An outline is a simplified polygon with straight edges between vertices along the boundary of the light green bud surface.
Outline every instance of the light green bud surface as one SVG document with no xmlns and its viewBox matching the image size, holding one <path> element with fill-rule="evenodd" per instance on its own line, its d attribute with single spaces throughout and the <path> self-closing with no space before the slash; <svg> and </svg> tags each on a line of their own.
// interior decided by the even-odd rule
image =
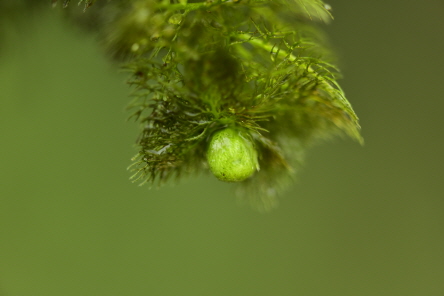
<svg viewBox="0 0 444 296">
<path fill-rule="evenodd" d="M 227 128 L 217 132 L 212 135 L 207 151 L 207 160 L 211 171 L 219 180 L 229 182 L 240 182 L 251 176 L 259 167 L 257 157 L 257 153 L 249 137 L 246 133 L 234 128 Z"/>
</svg>

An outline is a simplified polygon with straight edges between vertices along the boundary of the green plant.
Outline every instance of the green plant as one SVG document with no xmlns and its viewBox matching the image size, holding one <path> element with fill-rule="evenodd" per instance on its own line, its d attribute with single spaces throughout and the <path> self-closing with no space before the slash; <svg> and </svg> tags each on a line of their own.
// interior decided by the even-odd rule
<svg viewBox="0 0 444 296">
<path fill-rule="evenodd" d="M 316 21 L 329 22 L 331 15 L 321 0 L 216 0 L 198 1 L 176 0 L 148 0 L 120 1 L 114 0 L 104 6 L 102 16 L 106 21 L 102 31 L 105 44 L 114 57 L 126 60 L 124 68 L 130 73 L 129 83 L 134 90 L 129 108 L 132 112 L 131 118 L 140 123 L 141 131 L 137 143 L 139 152 L 133 159 L 131 179 L 136 182 L 160 185 L 171 179 L 211 170 L 219 179 L 226 181 L 238 181 L 238 195 L 253 206 L 265 210 L 275 206 L 278 195 L 292 179 L 303 158 L 305 149 L 314 142 L 339 134 L 345 134 L 361 142 L 358 119 L 337 82 L 338 71 L 332 63 L 333 58 L 322 33 L 316 25 Z M 213 149 L 219 144 L 226 140 L 228 149 Z M 95 1 L 81 0 L 86 9 Z M 236 158 L 239 166 L 228 163 Z"/>
</svg>

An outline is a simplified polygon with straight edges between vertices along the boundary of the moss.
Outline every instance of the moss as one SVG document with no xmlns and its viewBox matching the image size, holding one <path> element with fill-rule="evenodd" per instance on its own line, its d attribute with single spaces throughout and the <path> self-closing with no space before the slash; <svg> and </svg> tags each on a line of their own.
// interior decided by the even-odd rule
<svg viewBox="0 0 444 296">
<path fill-rule="evenodd" d="M 96 18 L 103 23 L 99 28 L 107 49 L 115 58 L 123 60 L 130 77 L 128 82 L 134 90 L 129 108 L 132 112 L 130 117 L 140 124 L 140 134 L 137 140 L 138 153 L 133 159 L 134 163 L 130 168 L 133 172 L 132 180 L 136 182 L 161 185 L 173 178 L 179 179 L 192 173 L 211 172 L 222 181 L 236 182 L 241 198 L 264 209 L 276 204 L 276 198 L 289 184 L 303 159 L 304 151 L 317 141 L 339 135 L 347 135 L 362 143 L 358 119 L 337 80 L 340 76 L 334 57 L 319 23 L 328 23 L 331 19 L 330 12 L 321 0 L 238 0 L 191 1 L 114 0 L 109 2 L 99 1 L 86 11 L 86 15 L 97 7 L 103 13 Z M 94 2 L 84 0 L 85 8 Z"/>
</svg>

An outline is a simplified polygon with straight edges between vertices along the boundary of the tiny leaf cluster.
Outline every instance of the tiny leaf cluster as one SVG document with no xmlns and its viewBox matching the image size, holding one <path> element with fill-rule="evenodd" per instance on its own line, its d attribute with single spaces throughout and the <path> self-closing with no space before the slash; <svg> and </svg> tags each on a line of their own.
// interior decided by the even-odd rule
<svg viewBox="0 0 444 296">
<path fill-rule="evenodd" d="M 177 179 L 187 175 L 213 171 L 217 175 L 220 170 L 211 163 L 215 158 L 222 159 L 210 146 L 222 131 L 240 131 L 253 147 L 257 166 L 250 174 L 228 181 L 237 181 L 238 193 L 242 200 L 262 210 L 270 209 L 276 205 L 279 193 L 288 186 L 303 159 L 306 148 L 316 141 L 338 135 L 347 135 L 361 142 L 358 119 L 337 81 L 340 74 L 334 64 L 334 58 L 317 23 L 327 23 L 332 19 L 328 7 L 320 0 L 149 0 L 119 1 L 115 0 L 106 11 L 107 25 L 103 35 L 105 44 L 113 56 L 126 61 L 124 68 L 131 74 L 128 82 L 133 88 L 130 117 L 140 124 L 140 134 L 137 142 L 138 152 L 129 168 L 133 172 L 132 180 L 141 184 L 161 185 L 171 179 Z M 93 2 L 82 0 L 87 8 Z M 237 169 L 231 166 L 231 173 Z"/>
</svg>

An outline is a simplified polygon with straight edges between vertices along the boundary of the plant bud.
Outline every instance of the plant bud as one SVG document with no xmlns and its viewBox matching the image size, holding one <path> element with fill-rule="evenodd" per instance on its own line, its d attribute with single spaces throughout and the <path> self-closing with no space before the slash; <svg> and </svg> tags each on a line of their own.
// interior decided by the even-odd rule
<svg viewBox="0 0 444 296">
<path fill-rule="evenodd" d="M 252 142 L 249 134 L 238 129 L 232 128 L 226 128 L 216 132 L 212 136 L 207 151 L 207 160 L 211 171 L 219 180 L 227 182 L 239 182 L 244 180 L 251 176 L 259 167 L 256 150 Z"/>
</svg>

